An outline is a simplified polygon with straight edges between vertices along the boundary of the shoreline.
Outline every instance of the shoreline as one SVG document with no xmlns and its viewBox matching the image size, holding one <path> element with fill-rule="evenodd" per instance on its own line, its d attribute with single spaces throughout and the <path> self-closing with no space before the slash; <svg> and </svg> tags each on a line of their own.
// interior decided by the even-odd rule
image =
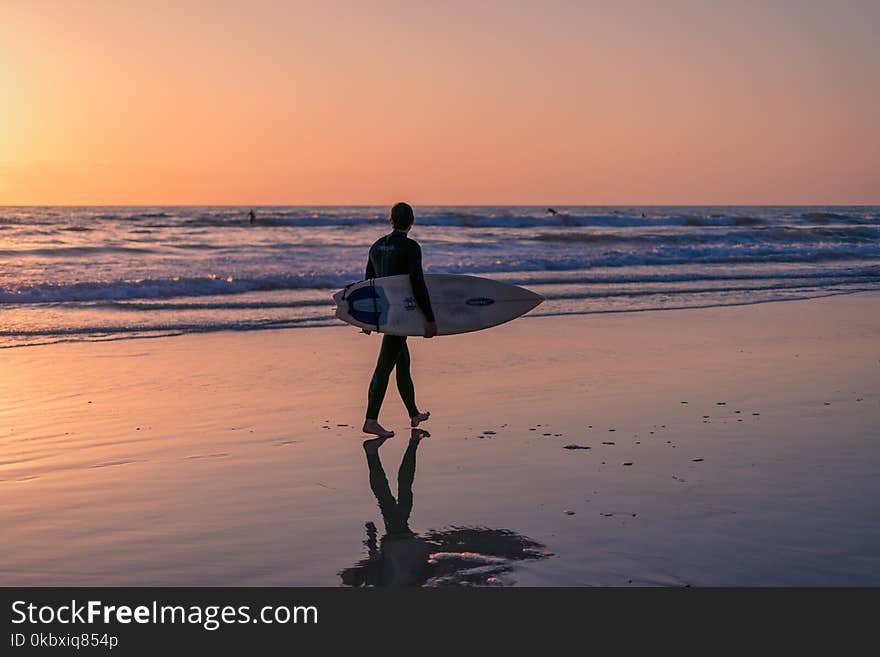
<svg viewBox="0 0 880 657">
<path fill-rule="evenodd" d="M 808 301 L 833 297 L 877 293 L 876 289 L 858 289 L 782 299 L 762 299 L 753 301 L 709 304 L 697 306 L 681 306 L 657 308 L 613 309 L 608 310 L 543 313 L 529 313 L 516 320 L 560 317 L 586 317 L 606 315 L 651 313 L 673 311 L 692 311 L 722 308 L 748 307 L 758 305 Z M 150 340 L 225 333 L 232 334 L 271 331 L 309 330 L 335 328 L 350 328 L 352 327 L 332 317 L 327 317 L 328 324 L 318 324 L 303 326 L 288 326 L 284 327 L 260 326 L 237 329 L 233 328 L 199 331 L 189 331 L 167 334 L 78 339 L 63 339 L 42 343 L 0 345 L 0 350 L 22 349 L 32 347 L 43 347 L 64 344 L 113 342 L 132 340 Z"/>
</svg>

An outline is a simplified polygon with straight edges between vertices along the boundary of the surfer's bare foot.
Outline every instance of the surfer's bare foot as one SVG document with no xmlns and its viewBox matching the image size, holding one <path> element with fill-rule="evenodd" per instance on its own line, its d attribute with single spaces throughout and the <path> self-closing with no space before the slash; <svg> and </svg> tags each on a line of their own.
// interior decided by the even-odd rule
<svg viewBox="0 0 880 657">
<path fill-rule="evenodd" d="M 366 419 L 362 429 L 364 433 L 377 435 L 381 438 L 390 438 L 394 436 L 394 432 L 387 430 L 379 424 L 377 420 Z"/>
<path fill-rule="evenodd" d="M 430 433 L 427 431 L 422 429 L 412 428 L 411 433 L 410 442 L 418 442 L 424 438 L 430 437 Z"/>
<path fill-rule="evenodd" d="M 414 428 L 418 426 L 422 422 L 427 420 L 430 416 L 430 412 L 423 412 L 411 417 L 411 427 Z"/>
</svg>

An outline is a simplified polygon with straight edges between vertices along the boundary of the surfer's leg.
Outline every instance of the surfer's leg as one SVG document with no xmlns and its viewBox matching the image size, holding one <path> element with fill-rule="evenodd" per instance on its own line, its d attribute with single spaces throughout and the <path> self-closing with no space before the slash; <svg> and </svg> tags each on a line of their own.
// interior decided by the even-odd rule
<svg viewBox="0 0 880 657">
<path fill-rule="evenodd" d="M 396 378 L 398 389 L 409 414 L 411 421 L 411 427 L 415 428 L 423 421 L 427 420 L 430 415 L 429 412 L 419 412 L 415 400 L 415 392 L 410 370 L 410 356 L 408 347 L 405 342 L 397 359 L 396 370 Z"/>
<path fill-rule="evenodd" d="M 389 434 L 393 435 L 393 432 L 387 432 L 379 426 L 377 420 L 386 391 L 391 372 L 397 362 L 401 347 L 405 344 L 405 337 L 384 335 L 376 367 L 369 387 L 368 402 L 364 431 L 380 435 Z M 378 433 L 377 428 L 385 433 Z"/>
<path fill-rule="evenodd" d="M 410 371 L 410 357 L 408 348 L 405 337 L 397 359 L 396 364 L 396 381 L 398 390 L 403 401 L 406 407 L 410 417 L 417 416 L 418 412 L 415 401 L 415 393 Z"/>
</svg>

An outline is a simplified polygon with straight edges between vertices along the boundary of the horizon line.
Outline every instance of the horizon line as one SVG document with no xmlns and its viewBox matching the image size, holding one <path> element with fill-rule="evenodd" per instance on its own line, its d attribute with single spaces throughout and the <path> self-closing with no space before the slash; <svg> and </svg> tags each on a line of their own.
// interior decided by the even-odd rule
<svg viewBox="0 0 880 657">
<path fill-rule="evenodd" d="M 880 203 L 834 203 L 830 202 L 818 203 L 685 203 L 519 203 L 419 203 L 407 202 L 414 207 L 524 207 L 533 208 L 598 207 L 624 208 L 629 207 L 655 207 L 659 208 L 680 207 L 860 207 L 865 208 L 880 207 Z M 139 202 L 131 203 L 0 203 L 1 208 L 20 208 L 49 207 L 57 208 L 72 207 L 231 207 L 239 208 L 294 207 L 378 207 L 392 206 L 395 202 L 366 203 L 175 203 L 150 203 Z"/>
</svg>

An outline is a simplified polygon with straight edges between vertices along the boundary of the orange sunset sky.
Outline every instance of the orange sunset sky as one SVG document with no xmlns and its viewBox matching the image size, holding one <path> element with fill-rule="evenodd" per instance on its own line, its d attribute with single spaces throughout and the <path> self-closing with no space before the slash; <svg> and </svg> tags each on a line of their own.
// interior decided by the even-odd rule
<svg viewBox="0 0 880 657">
<path fill-rule="evenodd" d="M 880 2 L 747 1 L 535 2 L 135 2 L 3 0 L 0 38 L 0 204 L 384 204 L 403 198 L 419 204 L 880 204 Z"/>
</svg>

